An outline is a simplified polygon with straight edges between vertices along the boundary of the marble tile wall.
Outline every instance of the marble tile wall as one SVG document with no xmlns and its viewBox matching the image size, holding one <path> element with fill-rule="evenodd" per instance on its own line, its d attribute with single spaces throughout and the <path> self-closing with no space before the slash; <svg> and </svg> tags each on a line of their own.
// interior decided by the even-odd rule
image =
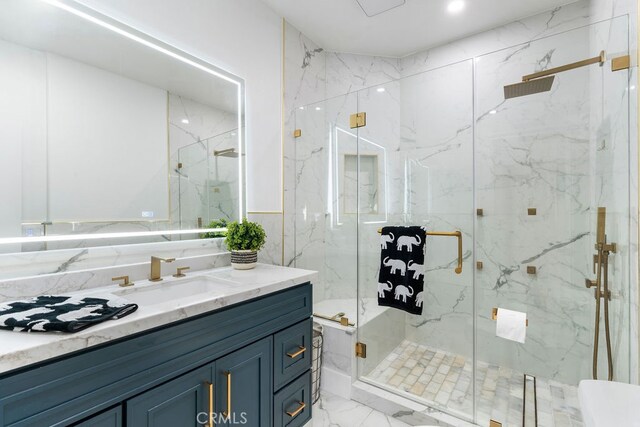
<svg viewBox="0 0 640 427">
<path fill-rule="evenodd" d="M 515 101 L 508 105 L 500 98 L 502 85 L 536 67 L 545 68 L 595 55 L 603 45 L 611 54 L 635 49 L 635 39 L 627 37 L 626 21 L 632 31 L 636 24 L 635 2 L 598 0 L 577 2 L 472 37 L 397 60 L 327 52 L 325 56 L 325 75 L 308 76 L 306 87 L 323 80 L 327 99 L 350 99 L 344 93 L 358 91 L 358 109 L 368 111 L 368 123 L 361 136 L 381 143 L 398 158 L 389 157 L 389 223 L 424 221 L 433 228 L 460 228 L 465 236 L 465 268 L 461 278 L 447 272 L 446 243 L 434 254 L 428 277 L 435 285 L 428 290 L 434 303 L 422 318 L 407 321 L 407 336 L 468 356 L 473 348 L 473 271 L 475 260 L 484 260 L 485 269 L 477 274 L 479 342 L 491 341 L 478 355 L 507 365 L 523 367 L 563 381 L 574 382 L 589 375 L 589 349 L 593 326 L 593 301 L 582 287 L 592 249 L 593 205 L 610 204 L 611 234 L 625 246 L 616 261 L 620 301 L 611 303 L 618 316 L 614 334 L 619 378 L 637 381 L 637 212 L 637 163 L 624 163 L 626 134 L 615 120 L 626 120 L 625 105 L 637 103 L 636 92 L 619 81 L 622 76 L 635 83 L 635 63 L 629 75 L 584 71 L 580 79 L 558 78 L 550 102 Z M 420 93 L 420 82 L 402 81 L 398 90 L 388 81 L 433 70 L 422 79 L 436 78 L 437 69 L 444 66 L 441 84 L 449 89 L 473 83 L 471 70 L 454 73 L 456 63 L 476 57 L 476 72 L 482 74 L 476 80 L 475 128 L 481 134 L 475 142 L 477 169 L 476 201 L 488 213 L 474 224 L 472 157 L 473 105 L 458 101 L 456 105 L 467 106 L 467 119 L 452 123 L 431 119 L 446 102 L 447 93 L 436 94 L 418 121 L 409 112 L 417 107 L 411 93 Z M 326 244 L 332 239 L 322 214 L 310 220 L 307 210 L 303 221 L 296 221 L 296 242 L 315 242 L 295 254 L 295 260 L 310 268 L 346 272 L 351 270 L 351 261 L 330 260 Z M 495 322 L 489 320 L 491 307 L 499 303 L 520 305 L 539 325 L 530 328 L 527 348 L 494 341 Z M 359 230 L 360 284 L 374 283 L 377 274 L 376 225 L 362 223 Z M 317 142 L 315 150 L 300 151 L 296 169 L 284 186 L 287 192 L 306 180 L 308 171 L 331 169 L 331 161 L 321 156 L 330 143 Z M 413 216 L 411 211 L 393 213 L 393 207 L 402 206 L 396 181 L 404 176 L 400 165 L 405 165 L 410 177 L 430 189 L 431 196 L 409 191 L 407 206 L 418 206 Z M 292 203 L 299 209 L 312 199 L 319 204 L 326 189 L 315 176 L 315 186 L 300 186 Z M 328 281 L 324 276 L 317 297 L 348 296 L 345 281 Z M 556 127 L 542 133 L 533 118 L 523 130 L 518 124 L 527 117 L 524 108 L 535 110 Z M 636 115 L 631 112 L 631 160 L 637 150 Z M 385 87 L 384 109 L 376 109 L 374 86 Z M 609 140 L 612 153 L 595 152 L 599 136 Z M 532 278 L 523 271 L 527 263 L 539 263 L 538 275 Z M 582 30 L 567 31 L 617 16 L 623 17 Z M 325 133 L 314 140 L 326 141 L 332 133 L 316 123 L 313 127 Z M 605 101 L 602 112 L 589 106 L 601 104 L 603 90 L 612 97 Z M 539 205 L 537 217 L 526 216 L 526 207 Z M 450 342 L 452 334 L 463 337 L 461 346 Z M 625 333 L 630 327 L 635 343 L 626 342 Z M 518 45 L 493 57 L 484 54 Z M 554 357 L 539 358 L 549 346 Z M 561 121 L 570 111 L 573 122 Z M 477 238 L 477 254 L 473 254 L 473 238 Z M 326 204 L 326 215 L 331 215 L 332 203 Z M 576 94 L 572 98 L 560 93 L 565 90 Z M 423 126 L 423 135 L 417 135 L 415 128 Z M 310 108 L 326 108 L 320 101 Z M 411 149 L 423 157 L 418 163 Z M 624 355 L 631 346 L 631 361 Z M 613 175 L 613 183 L 601 179 Z M 604 187 L 618 189 L 614 192 L 603 191 Z M 605 165 L 594 175 L 596 165 Z M 482 64 L 492 60 L 494 68 Z M 457 132 L 447 140 L 446 132 Z M 530 41 L 551 36 L 547 41 Z M 604 194 L 617 196 L 608 201 Z M 288 253 L 291 242 L 284 241 Z M 629 224 L 629 211 L 635 220 Z"/>
<path fill-rule="evenodd" d="M 596 206 L 607 206 L 611 214 L 608 229 L 609 237 L 622 239 L 621 250 L 612 261 L 616 266 L 611 272 L 612 284 L 619 290 L 622 298 L 612 302 L 614 344 L 618 379 L 628 381 L 628 314 L 624 304 L 628 287 L 628 237 L 617 232 L 628 227 L 628 164 L 615 159 L 628 154 L 626 83 L 626 72 L 615 74 L 605 68 L 587 68 L 556 76 L 552 92 L 504 101 L 501 86 L 510 76 L 523 74 L 536 62 L 543 67 L 573 62 L 603 50 L 618 52 L 626 49 L 626 16 L 615 22 L 608 21 L 529 43 L 525 50 L 518 46 L 477 58 L 475 70 L 476 104 L 475 140 L 476 148 L 476 204 L 485 211 L 476 224 L 477 257 L 485 266 L 476 276 L 478 358 L 571 384 L 590 377 L 594 306 L 592 294 L 584 288 L 584 280 L 593 276 L 590 263 L 593 251 Z M 495 337 L 495 323 L 489 318 L 493 305 L 527 312 L 529 323 L 526 345 L 515 344 Z M 537 274 L 526 273 L 526 266 L 536 266 Z M 527 215 L 527 208 L 537 208 L 536 216 Z M 623 33 L 623 42 L 614 38 Z"/>
<path fill-rule="evenodd" d="M 148 279 L 151 254 L 162 257 L 175 257 L 178 261 L 163 266 L 163 274 L 168 274 L 177 267 L 188 266 L 194 271 L 230 265 L 230 255 L 226 250 L 221 239 L 197 240 L 144 244 L 51 251 L 34 253 L 0 259 L 0 302 L 10 300 L 40 295 L 44 293 L 54 294 L 93 288 L 112 284 L 111 278 L 128 274 L 132 281 Z M 27 276 L 23 275 L 28 262 L 33 275 Z"/>
</svg>

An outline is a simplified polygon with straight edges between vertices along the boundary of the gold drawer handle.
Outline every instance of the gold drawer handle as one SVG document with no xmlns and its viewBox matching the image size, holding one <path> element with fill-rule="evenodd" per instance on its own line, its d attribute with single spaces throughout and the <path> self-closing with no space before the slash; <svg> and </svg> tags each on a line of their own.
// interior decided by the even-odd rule
<svg viewBox="0 0 640 427">
<path fill-rule="evenodd" d="M 302 346 L 299 346 L 299 350 L 293 353 L 287 353 L 287 356 L 291 358 L 295 358 L 300 355 L 304 353 L 306 351 L 306 347 Z"/>
<path fill-rule="evenodd" d="M 223 411 L 223 416 L 225 417 L 229 417 L 231 413 L 231 373 L 232 372 L 228 371 L 224 374 L 226 375 L 227 383 L 227 407 L 226 411 Z"/>
<path fill-rule="evenodd" d="M 208 427 L 214 427 L 214 415 L 213 417 L 214 411 L 214 384 L 212 383 L 207 382 L 206 384 L 208 388 L 209 396 L 208 395 L 209 401 L 209 414 Z"/>
<path fill-rule="evenodd" d="M 293 418 L 294 417 L 296 417 L 301 412 L 305 409 L 306 405 L 304 402 L 299 402 L 299 407 L 294 411 L 287 411 L 286 414 Z"/>
</svg>

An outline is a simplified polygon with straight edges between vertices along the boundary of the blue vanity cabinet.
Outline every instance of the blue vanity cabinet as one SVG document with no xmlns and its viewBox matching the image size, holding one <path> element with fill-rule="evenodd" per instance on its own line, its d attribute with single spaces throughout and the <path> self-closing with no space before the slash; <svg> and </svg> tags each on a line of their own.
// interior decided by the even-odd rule
<svg viewBox="0 0 640 427">
<path fill-rule="evenodd" d="M 212 373 L 216 367 L 214 363 L 186 374 L 126 401 L 126 418 L 127 426 L 144 427 L 174 427 L 179 426 L 183 427 L 207 425 L 210 399 L 213 399 L 214 390 L 212 386 Z"/>
<path fill-rule="evenodd" d="M 74 425 L 74 427 L 123 427 L 123 416 L 121 404 L 117 407 L 110 409 L 81 422 Z"/>
<path fill-rule="evenodd" d="M 271 427 L 276 419 L 303 421 L 311 416 L 310 404 L 297 417 L 279 416 L 292 411 L 297 401 L 309 402 L 307 385 L 310 379 L 312 293 L 311 284 L 307 283 L 179 321 L 54 359 L 0 374 L 0 427 L 66 426 L 97 427 L 182 427 L 207 425 L 209 411 L 215 413 L 217 426 L 243 425 L 249 427 Z M 273 409 L 276 393 L 280 398 L 278 419 Z M 230 406 L 231 418 L 223 415 Z"/>
<path fill-rule="evenodd" d="M 217 360 L 215 381 L 216 385 L 215 409 L 218 419 L 217 426 L 244 425 L 259 427 L 266 427 L 271 425 L 272 413 L 272 338 L 269 337 L 232 353 Z"/>
</svg>

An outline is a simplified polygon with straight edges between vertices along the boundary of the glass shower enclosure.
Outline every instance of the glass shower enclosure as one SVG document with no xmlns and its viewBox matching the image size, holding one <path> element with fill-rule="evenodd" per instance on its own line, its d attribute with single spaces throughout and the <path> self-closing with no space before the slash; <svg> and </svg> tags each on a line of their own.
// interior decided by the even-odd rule
<svg viewBox="0 0 640 427">
<path fill-rule="evenodd" d="M 358 341 L 367 345 L 367 356 L 358 360 L 357 373 L 360 380 L 479 425 L 495 420 L 505 425 L 581 425 L 577 394 L 578 381 L 592 377 L 629 381 L 629 224 L 629 70 L 612 71 L 611 58 L 628 54 L 628 18 L 620 17 L 460 62 L 303 107 L 296 111 L 296 127 L 304 130 L 296 142 L 296 266 L 321 272 L 314 290 L 314 311 L 329 313 L 339 311 L 356 320 Z M 431 231 L 462 231 L 462 274 L 454 273 L 458 260 L 457 239 L 444 236 L 427 237 L 424 270 L 423 315 L 414 315 L 376 304 L 381 245 L 378 229 L 386 225 L 420 225 Z M 604 51 L 606 61 L 556 74 L 550 90 L 505 100 L 504 86 L 521 81 L 521 76 L 600 55 Z M 524 344 L 496 337 L 496 309 L 508 309 L 526 313 L 528 325 Z M 606 264 L 601 253 L 598 259 L 598 220 L 606 235 L 608 292 L 606 323 L 604 293 L 595 291 L 596 271 Z M 350 114 L 366 112 L 366 126 L 351 127 Z M 596 330 L 596 293 L 601 307 Z"/>
</svg>

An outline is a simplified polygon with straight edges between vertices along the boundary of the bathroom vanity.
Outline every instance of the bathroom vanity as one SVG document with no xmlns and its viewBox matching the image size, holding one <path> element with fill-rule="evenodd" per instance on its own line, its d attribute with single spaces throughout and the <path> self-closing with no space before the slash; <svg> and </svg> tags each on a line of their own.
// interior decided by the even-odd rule
<svg viewBox="0 0 640 427">
<path fill-rule="evenodd" d="M 260 265 L 255 270 L 240 272 L 225 268 L 197 273 L 187 279 L 166 279 L 158 284 L 142 283 L 126 290 L 124 297 L 139 303 L 138 311 L 122 319 L 107 322 L 75 334 L 43 334 L 0 331 L 0 425 L 9 427 L 28 426 L 195 426 L 199 425 L 302 426 L 311 418 L 312 297 L 311 280 L 316 276 L 310 271 Z M 116 294 L 119 287 L 110 286 L 103 289 L 93 289 L 92 296 L 102 292 Z M 182 298 L 176 297 L 181 289 L 190 292 Z M 162 294 L 169 296 L 169 301 L 157 298 Z"/>
</svg>

